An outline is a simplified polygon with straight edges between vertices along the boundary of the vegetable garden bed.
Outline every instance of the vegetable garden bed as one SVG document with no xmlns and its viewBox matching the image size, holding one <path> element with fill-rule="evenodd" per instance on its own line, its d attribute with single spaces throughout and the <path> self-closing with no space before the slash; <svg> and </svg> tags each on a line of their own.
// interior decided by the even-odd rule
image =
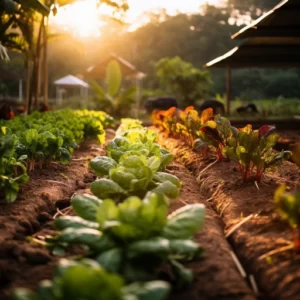
<svg viewBox="0 0 300 300">
<path fill-rule="evenodd" d="M 295 252 L 290 246 L 290 231 L 286 223 L 282 221 L 276 213 L 273 201 L 274 193 L 279 183 L 287 183 L 291 188 L 299 186 L 299 168 L 293 163 L 285 162 L 279 167 L 278 171 L 267 174 L 258 187 L 252 182 L 243 183 L 234 165 L 230 162 L 220 162 L 212 166 L 203 173 L 200 172 L 214 161 L 214 157 L 203 158 L 194 152 L 180 141 L 169 137 L 165 133 L 160 133 L 160 143 L 172 152 L 179 161 L 190 170 L 194 177 L 199 179 L 200 188 L 203 196 L 212 204 L 215 210 L 221 217 L 225 224 L 225 234 L 232 245 L 245 270 L 245 276 L 256 290 L 256 286 L 261 299 L 298 299 L 300 292 L 300 254 Z M 270 251 L 283 250 L 273 255 Z"/>
<path fill-rule="evenodd" d="M 296 299 L 300 293 L 299 280 L 300 256 L 292 249 L 287 225 L 275 214 L 273 196 L 278 183 L 284 182 L 295 188 L 299 183 L 299 168 L 287 161 L 274 173 L 264 175 L 258 185 L 250 181 L 243 184 L 234 165 L 227 161 L 217 162 L 207 168 L 216 158 L 210 153 L 205 159 L 181 143 L 154 128 L 150 131 L 142 127 L 139 122 L 126 119 L 116 133 L 110 130 L 104 147 L 91 140 L 86 141 L 74 152 L 71 164 L 63 165 L 55 161 L 50 161 L 46 169 L 30 172 L 30 181 L 22 185 L 17 201 L 12 204 L 0 204 L 0 299 L 8 300 L 16 288 L 25 288 L 36 291 L 39 286 L 38 297 L 28 291 L 20 290 L 16 299 L 28 300 L 37 299 L 81 299 L 79 295 L 89 295 L 83 299 L 132 299 L 137 300 L 178 299 Z M 94 298 L 93 287 L 98 292 L 99 285 L 106 282 L 104 290 L 99 291 L 99 298 Z M 72 260 L 58 262 L 61 256 Z M 174 154 L 176 161 L 171 163 L 173 157 L 166 149 Z M 45 279 L 52 280 L 40 285 L 40 281 Z M 155 142 L 156 136 L 157 131 L 160 145 Z M 205 224 L 203 228 L 204 208 L 205 204 Z M 277 254 L 271 251 L 281 249 Z M 82 278 L 82 271 L 88 277 Z M 194 279 L 191 285 L 192 274 Z"/>
<path fill-rule="evenodd" d="M 71 196 L 76 192 L 83 192 L 91 182 L 95 179 L 95 175 L 88 169 L 88 162 L 90 158 L 104 153 L 103 147 L 95 140 L 90 140 L 85 142 L 81 145 L 80 149 L 75 151 L 71 164 L 64 166 L 58 163 L 52 163 L 47 169 L 39 170 L 35 170 L 31 175 L 30 181 L 22 186 L 17 201 L 11 204 L 1 204 L 0 207 L 0 278 L 0 299 L 10 299 L 10 295 L 14 288 L 22 286 L 30 288 L 36 288 L 41 279 L 51 278 L 54 266 L 59 257 L 51 255 L 47 249 L 36 244 L 30 243 L 26 240 L 27 236 L 39 236 L 51 233 L 53 232 L 52 226 L 53 216 L 63 209 L 69 206 Z"/>
<path fill-rule="evenodd" d="M 70 195 L 75 191 L 82 193 L 88 192 L 82 185 L 79 190 L 75 183 L 82 181 L 89 185 L 94 179 L 93 174 L 87 171 L 87 163 L 75 162 L 64 168 L 64 174 L 70 174 L 75 178 L 63 181 L 74 186 L 71 190 L 60 185 L 51 185 L 54 189 L 52 194 L 48 186 L 43 187 L 44 192 L 51 196 L 51 201 L 45 201 L 39 214 L 37 208 L 34 215 L 23 214 L 23 218 L 28 223 L 39 223 L 32 231 L 19 230 L 15 239 L 11 238 L 3 242 L 3 248 L 1 252 L 1 270 L 3 286 L 0 295 L 0 299 L 7 300 L 14 288 L 25 287 L 31 289 L 36 289 L 40 280 L 51 278 L 59 258 L 50 254 L 48 250 L 37 245 L 30 244 L 24 240 L 27 235 L 40 236 L 54 233 L 52 217 L 56 212 L 55 206 L 65 207 L 69 206 Z M 206 212 L 205 228 L 197 234 L 196 241 L 204 248 L 204 254 L 202 258 L 187 265 L 194 272 L 195 282 L 189 289 L 173 294 L 170 299 L 188 299 L 193 300 L 200 299 L 256 299 L 245 280 L 241 276 L 231 256 L 231 249 L 223 234 L 223 223 L 208 204 Z M 167 172 L 177 176 L 183 183 L 180 197 L 172 201 L 169 213 L 187 204 L 196 203 L 205 203 L 205 199 L 200 193 L 196 180 L 180 163 L 174 162 L 168 167 Z M 77 153 L 75 158 L 103 154 L 101 151 L 91 150 L 95 145 L 91 142 L 86 145 L 86 150 Z M 20 201 L 14 204 L 13 210 L 18 211 L 20 207 L 24 210 L 24 203 L 22 199 L 28 195 L 26 190 L 30 191 L 33 184 L 28 183 L 21 194 Z M 59 171 L 47 170 L 52 179 L 58 177 L 61 182 Z M 28 204 L 32 198 L 28 197 Z M 37 194 L 37 199 L 42 200 Z M 15 220 L 13 224 L 19 224 Z"/>
</svg>

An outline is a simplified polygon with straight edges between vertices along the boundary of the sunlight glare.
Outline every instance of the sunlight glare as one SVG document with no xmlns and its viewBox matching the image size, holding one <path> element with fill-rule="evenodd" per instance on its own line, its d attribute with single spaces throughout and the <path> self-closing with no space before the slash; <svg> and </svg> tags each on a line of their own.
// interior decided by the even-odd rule
<svg viewBox="0 0 300 300">
<path fill-rule="evenodd" d="M 56 16 L 51 16 L 50 23 L 61 30 L 69 32 L 78 37 L 96 37 L 101 35 L 101 26 L 102 28 L 106 22 L 101 21 L 101 14 L 111 15 L 112 9 L 103 4 L 97 9 L 96 0 L 79 0 L 78 2 L 59 8 Z M 206 3 L 215 5 L 219 5 L 225 0 L 189 0 L 178 2 L 171 0 L 154 0 L 145 2 L 142 0 L 128 0 L 129 6 L 129 10 L 126 12 L 125 21 L 130 24 L 128 30 L 133 31 L 151 20 L 145 14 L 146 11 L 150 11 L 154 12 L 159 10 L 159 8 L 164 8 L 168 14 L 173 15 L 179 12 L 188 13 L 196 13 L 200 11 L 200 6 Z"/>
<path fill-rule="evenodd" d="M 104 23 L 100 20 L 99 13 L 100 13 L 96 5 L 96 0 L 90 0 L 88 1 L 79 1 L 71 5 L 67 5 L 64 7 L 59 8 L 56 16 L 52 18 L 52 22 L 61 29 L 70 32 L 74 33 L 74 35 L 81 37 L 101 36 L 101 28 Z"/>
</svg>

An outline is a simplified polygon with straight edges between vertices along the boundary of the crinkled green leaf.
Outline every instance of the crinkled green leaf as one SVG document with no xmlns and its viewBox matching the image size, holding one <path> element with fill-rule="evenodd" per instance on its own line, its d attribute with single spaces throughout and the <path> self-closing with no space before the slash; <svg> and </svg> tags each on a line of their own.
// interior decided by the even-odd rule
<svg viewBox="0 0 300 300">
<path fill-rule="evenodd" d="M 97 211 L 97 221 L 102 229 L 106 221 L 117 220 L 119 219 L 119 209 L 115 203 L 114 201 L 107 199 L 108 200 L 104 200 L 98 208 Z"/>
</svg>

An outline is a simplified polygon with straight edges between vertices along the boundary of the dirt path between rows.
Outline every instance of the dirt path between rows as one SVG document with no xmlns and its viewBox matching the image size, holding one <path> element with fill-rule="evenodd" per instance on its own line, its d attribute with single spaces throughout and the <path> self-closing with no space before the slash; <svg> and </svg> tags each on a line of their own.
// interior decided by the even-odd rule
<svg viewBox="0 0 300 300">
<path fill-rule="evenodd" d="M 300 186 L 300 169 L 290 162 L 285 162 L 276 172 L 268 173 L 259 186 L 259 191 L 253 182 L 242 184 L 241 176 L 236 170 L 235 165 L 229 162 L 222 162 L 216 164 L 200 176 L 200 189 L 203 197 L 210 200 L 216 212 L 221 215 L 225 225 L 225 233 L 229 233 L 244 217 L 252 217 L 229 236 L 229 240 L 233 246 L 237 255 L 244 266 L 248 277 L 254 279 L 257 284 L 261 299 L 287 299 L 296 300 L 300 298 L 300 255 L 292 251 L 286 251 L 271 257 L 271 259 L 260 259 L 260 256 L 265 254 L 272 250 L 286 246 L 290 241 L 290 236 L 287 224 L 280 219 L 274 210 L 273 197 L 276 188 L 280 182 L 285 182 L 292 187 Z M 203 159 L 180 142 L 160 133 L 160 143 L 174 154 L 177 159 L 187 167 L 196 179 L 205 167 L 215 159 L 214 157 Z"/>
<path fill-rule="evenodd" d="M 172 300 L 189 299 L 187 300 L 226 299 L 256 299 L 253 293 L 248 286 L 246 282 L 239 273 L 230 253 L 232 250 L 224 236 L 224 225 L 221 219 L 215 212 L 211 205 L 205 201 L 205 197 L 201 195 L 198 185 L 195 179 L 181 163 L 175 162 L 170 165 L 167 169 L 168 172 L 178 177 L 183 183 L 179 198 L 171 201 L 170 212 L 188 204 L 197 203 L 201 203 L 205 204 L 206 208 L 205 226 L 196 236 L 196 240 L 204 249 L 204 253 L 203 258 L 186 266 L 193 270 L 195 280 L 191 288 L 171 297 Z"/>
</svg>

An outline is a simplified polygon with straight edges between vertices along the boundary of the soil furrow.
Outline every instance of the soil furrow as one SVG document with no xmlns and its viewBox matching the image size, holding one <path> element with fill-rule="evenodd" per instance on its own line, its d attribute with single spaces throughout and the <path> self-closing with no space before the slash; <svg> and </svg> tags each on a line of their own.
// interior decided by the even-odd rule
<svg viewBox="0 0 300 300">
<path fill-rule="evenodd" d="M 205 226 L 196 236 L 196 241 L 204 248 L 204 254 L 202 259 L 188 264 L 187 266 L 193 270 L 194 274 L 194 284 L 187 290 L 172 296 L 171 300 L 187 299 L 191 300 L 206 299 L 256 299 L 253 293 L 248 286 L 246 282 L 242 277 L 236 267 L 230 255 L 231 248 L 224 236 L 224 225 L 221 219 L 210 205 L 201 194 L 197 183 L 195 179 L 184 166 L 177 162 L 170 165 L 167 169 L 168 172 L 178 177 L 183 183 L 179 199 L 170 201 L 170 212 L 188 204 L 197 203 L 201 203 L 205 204 L 206 208 Z"/>
<path fill-rule="evenodd" d="M 248 275 L 253 275 L 258 285 L 261 299 L 299 299 L 300 291 L 300 255 L 293 251 L 285 251 L 266 259 L 259 259 L 260 256 L 265 254 L 272 250 L 286 246 L 290 241 L 290 234 L 288 225 L 279 218 L 274 209 L 273 198 L 274 192 L 280 182 L 285 182 L 292 187 L 299 186 L 300 171 L 294 164 L 286 162 L 276 171 L 268 174 L 259 185 L 259 191 L 253 182 L 242 183 L 241 176 L 236 170 L 235 165 L 230 162 L 221 162 L 214 165 L 202 174 L 202 170 L 215 159 L 212 157 L 204 159 L 177 140 L 166 137 L 164 133 L 160 133 L 160 143 L 174 154 L 176 158 L 188 168 L 196 178 L 200 175 L 200 191 L 206 199 L 210 199 L 216 212 L 221 215 L 225 225 L 225 234 L 247 216 L 255 215 L 232 233 L 229 238 L 241 262 L 245 267 Z"/>
</svg>

